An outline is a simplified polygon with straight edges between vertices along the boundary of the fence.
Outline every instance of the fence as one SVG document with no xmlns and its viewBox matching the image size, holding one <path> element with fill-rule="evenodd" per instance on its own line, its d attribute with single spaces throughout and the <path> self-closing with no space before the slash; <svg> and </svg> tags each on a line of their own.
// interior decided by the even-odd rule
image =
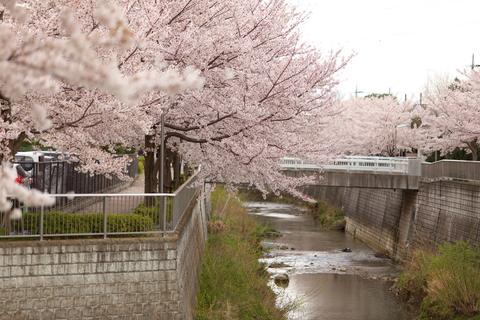
<svg viewBox="0 0 480 320">
<path fill-rule="evenodd" d="M 478 161 L 445 160 L 442 160 L 437 162 L 431 163 L 422 162 L 422 179 L 453 179 L 471 181 L 480 181 L 480 162 Z"/>
<path fill-rule="evenodd" d="M 109 178 L 103 175 L 84 173 L 77 170 L 79 163 L 63 161 L 33 162 L 18 161 L 16 163 L 20 165 L 28 172 L 31 179 L 31 188 L 52 194 L 65 194 L 71 192 L 79 194 L 96 193 L 105 192 L 125 182 L 115 176 Z M 138 167 L 138 160 L 136 156 L 132 156 L 132 160 L 129 165 L 125 168 L 124 173 L 131 178 L 136 178 Z"/>
<path fill-rule="evenodd" d="M 432 163 L 424 162 L 416 158 L 373 157 L 352 156 L 348 156 L 344 158 L 334 160 L 333 164 L 327 165 L 320 167 L 296 158 L 283 158 L 280 165 L 284 168 L 289 169 L 343 170 L 348 172 L 353 171 L 371 171 L 375 173 L 396 173 L 407 174 L 413 176 L 420 176 L 424 179 L 451 179 L 469 181 L 480 181 L 480 161 L 444 160 Z"/>
<path fill-rule="evenodd" d="M 281 164 L 282 167 L 290 169 L 318 169 L 322 168 L 324 170 L 340 170 L 348 172 L 353 171 L 370 171 L 376 173 L 396 173 L 413 175 L 417 176 L 421 175 L 420 159 L 408 158 L 382 157 L 347 156 L 343 158 L 334 160 L 332 164 L 324 165 L 321 167 L 317 166 L 296 158 L 284 158 Z"/>
<path fill-rule="evenodd" d="M 97 237 L 145 235 L 151 235 L 160 234 L 164 236 L 174 233 L 182 217 L 200 190 L 200 187 L 193 187 L 198 178 L 195 174 L 174 193 L 170 194 L 79 194 L 71 195 L 63 194 L 51 195 L 62 200 L 63 205 L 55 207 L 55 211 L 42 207 L 31 211 L 27 204 L 23 205 L 23 218 L 19 220 L 10 220 L 8 215 L 4 214 L 3 223 L 0 227 L 0 238 L 37 238 L 41 240 L 53 237 L 77 237 L 82 236 Z M 85 207 L 85 202 L 91 202 L 89 206 Z"/>
</svg>

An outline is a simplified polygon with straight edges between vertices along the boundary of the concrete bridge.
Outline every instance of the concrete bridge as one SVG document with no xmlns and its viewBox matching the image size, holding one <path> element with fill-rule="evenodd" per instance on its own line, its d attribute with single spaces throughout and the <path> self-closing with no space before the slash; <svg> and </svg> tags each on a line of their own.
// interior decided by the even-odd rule
<svg viewBox="0 0 480 320">
<path fill-rule="evenodd" d="M 281 164 L 284 169 L 287 176 L 297 177 L 321 173 L 322 178 L 318 180 L 318 184 L 324 186 L 351 187 L 389 189 L 414 190 L 418 190 L 420 181 L 422 177 L 421 160 L 417 158 L 374 157 L 373 157 L 349 156 L 344 158 L 335 160 L 332 164 L 322 166 L 322 167 L 308 163 L 296 158 L 284 158 Z"/>
</svg>

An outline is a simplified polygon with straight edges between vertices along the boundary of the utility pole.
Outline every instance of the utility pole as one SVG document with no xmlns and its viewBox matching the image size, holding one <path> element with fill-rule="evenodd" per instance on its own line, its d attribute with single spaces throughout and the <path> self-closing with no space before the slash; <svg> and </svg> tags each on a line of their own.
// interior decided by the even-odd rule
<svg viewBox="0 0 480 320">
<path fill-rule="evenodd" d="M 358 93 L 363 93 L 363 91 L 358 91 L 358 85 L 356 85 L 355 96 L 356 99 L 358 95 Z"/>
<path fill-rule="evenodd" d="M 474 60 L 474 54 L 472 54 L 472 64 L 470 66 L 473 72 L 474 68 L 475 67 L 480 67 L 480 65 L 475 65 Z"/>
</svg>

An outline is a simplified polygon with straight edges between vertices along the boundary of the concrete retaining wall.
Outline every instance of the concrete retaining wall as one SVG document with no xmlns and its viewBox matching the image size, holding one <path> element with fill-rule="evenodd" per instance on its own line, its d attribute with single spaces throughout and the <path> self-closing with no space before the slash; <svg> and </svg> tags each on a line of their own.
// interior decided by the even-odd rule
<svg viewBox="0 0 480 320">
<path fill-rule="evenodd" d="M 170 237 L 158 237 L 115 239 L 61 240 L 9 242 L 0 242 L 0 319 L 163 319 L 193 319 L 198 285 L 198 279 L 206 236 L 206 214 L 200 201 L 191 208 L 191 213 L 184 217 L 177 235 Z"/>
<path fill-rule="evenodd" d="M 415 191 L 384 189 L 352 188 L 336 187 L 324 187 L 317 186 L 308 188 L 308 193 L 317 199 L 322 200 L 340 207 L 344 210 L 347 222 L 346 231 L 352 234 L 359 239 L 379 251 L 386 253 L 393 258 L 397 260 L 403 260 L 407 254 L 406 249 L 409 245 L 409 231 L 411 227 L 411 216 L 414 211 L 411 200 L 409 205 L 402 206 L 404 199 L 414 197 Z"/>
<path fill-rule="evenodd" d="M 406 258 L 411 249 L 431 242 L 440 243 L 447 241 L 453 242 L 458 239 L 467 240 L 480 244 L 480 185 L 453 181 L 422 181 L 419 186 L 419 191 L 411 190 L 375 189 L 313 186 L 306 188 L 306 192 L 316 198 L 342 207 L 346 214 L 347 225 L 345 230 L 379 251 L 387 253 L 394 259 L 400 261 Z"/>
<path fill-rule="evenodd" d="M 416 219 L 416 231 L 415 244 L 420 245 L 430 240 L 438 243 L 442 243 L 446 241 L 453 242 L 456 240 L 469 240 L 473 243 L 480 244 L 480 185 L 473 183 L 461 182 L 445 180 L 439 181 L 423 182 L 419 192 L 418 211 L 418 215 Z"/>
</svg>

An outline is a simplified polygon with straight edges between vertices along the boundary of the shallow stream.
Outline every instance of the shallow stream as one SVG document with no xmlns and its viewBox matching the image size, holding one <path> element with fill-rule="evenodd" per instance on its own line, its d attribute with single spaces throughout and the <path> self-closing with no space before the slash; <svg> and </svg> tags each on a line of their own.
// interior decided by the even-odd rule
<svg viewBox="0 0 480 320">
<path fill-rule="evenodd" d="M 270 226 L 283 233 L 282 237 L 265 239 L 262 245 L 271 249 L 262 260 L 269 266 L 275 266 L 267 270 L 272 274 L 272 286 L 282 301 L 290 301 L 294 299 L 301 302 L 301 307 L 291 313 L 290 319 L 363 320 L 401 320 L 412 319 L 412 316 L 405 311 L 389 289 L 394 284 L 390 279 L 398 275 L 399 271 L 390 260 L 374 257 L 375 251 L 360 241 L 343 231 L 322 229 L 311 216 L 299 215 L 302 209 L 295 205 L 267 202 L 246 202 L 249 213 L 258 216 L 260 224 Z M 273 285 L 273 276 L 286 273 L 290 279 L 289 285 L 284 289 Z M 352 252 L 342 252 L 348 247 Z"/>
</svg>

